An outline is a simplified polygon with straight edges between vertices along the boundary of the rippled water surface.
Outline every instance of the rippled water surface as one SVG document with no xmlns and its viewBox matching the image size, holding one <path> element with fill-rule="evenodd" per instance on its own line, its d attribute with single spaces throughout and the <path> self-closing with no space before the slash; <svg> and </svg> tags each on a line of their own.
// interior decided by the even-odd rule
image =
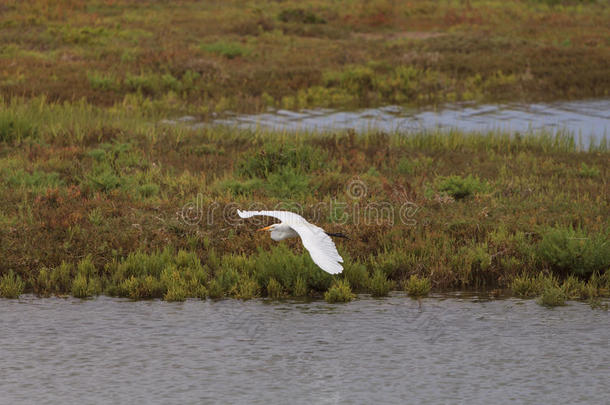
<svg viewBox="0 0 610 405">
<path fill-rule="evenodd" d="M 351 128 L 357 130 L 377 129 L 387 131 L 417 130 L 438 128 L 445 129 L 458 129 L 464 131 L 478 131 L 497 130 L 526 132 L 543 129 L 551 132 L 565 131 L 582 136 L 584 140 L 600 140 L 610 132 L 610 99 L 597 100 L 563 101 L 547 103 L 516 103 L 477 105 L 469 103 L 447 104 L 435 110 L 423 109 L 411 109 L 393 106 L 352 111 L 341 111 L 326 109 L 315 109 L 296 111 L 279 110 L 261 114 L 245 115 L 230 115 L 215 120 L 211 123 L 246 128 L 265 128 L 283 130 L 331 131 Z M 181 121 L 198 128 L 210 123 L 198 123 L 196 118 L 188 116 L 177 120 L 164 120 L 165 123 L 175 124 Z"/>
<path fill-rule="evenodd" d="M 19 300 L 0 300 L 1 335 L 0 402 L 8 404 L 62 403 L 75 404 L 141 403 L 190 404 L 226 403 L 243 404 L 386 404 L 425 403 L 506 404 L 511 403 L 608 404 L 610 313 L 579 303 L 553 309 L 542 308 L 533 301 L 510 300 L 487 300 L 460 294 L 414 301 L 401 295 L 379 300 L 365 297 L 346 305 L 329 305 L 322 301 L 293 301 L 283 302 L 223 300 L 218 302 L 193 300 L 182 303 L 155 301 L 138 302 L 102 297 L 92 300 L 23 297 Z"/>
</svg>

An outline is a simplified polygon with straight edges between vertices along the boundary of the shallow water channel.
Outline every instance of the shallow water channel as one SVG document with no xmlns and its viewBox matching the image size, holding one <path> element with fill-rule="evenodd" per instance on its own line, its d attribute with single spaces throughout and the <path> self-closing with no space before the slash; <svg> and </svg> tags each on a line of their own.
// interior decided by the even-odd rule
<svg viewBox="0 0 610 405">
<path fill-rule="evenodd" d="M 166 124 L 184 124 L 196 129 L 210 125 L 225 125 L 251 129 L 261 128 L 285 131 L 327 131 L 351 129 L 359 131 L 371 130 L 396 131 L 415 131 L 436 129 L 447 130 L 455 129 L 467 132 L 483 132 L 491 130 L 526 133 L 542 130 L 552 133 L 567 132 L 581 138 L 587 147 L 590 140 L 597 142 L 610 134 L 610 99 L 596 99 L 596 100 L 562 101 L 547 103 L 516 103 L 479 105 L 470 103 L 447 104 L 435 109 L 412 109 L 394 106 L 347 111 L 341 111 L 329 109 L 313 109 L 296 111 L 274 110 L 260 114 L 226 114 L 209 122 L 198 122 L 197 117 L 187 116 L 172 120 L 162 120 Z"/>
<path fill-rule="evenodd" d="M 170 303 L 157 300 L 136 302 L 106 297 L 89 300 L 31 297 L 0 301 L 1 334 L 0 403 L 50 403 L 75 404 L 142 403 L 189 404 L 227 403 L 238 404 L 437 404 L 502 404 L 515 403 L 606 404 L 610 395 L 608 380 L 610 369 L 610 313 L 571 301 L 568 306 L 549 309 L 540 306 L 533 300 L 507 299 L 489 300 L 475 295 L 455 293 L 415 301 L 401 294 L 378 300 L 364 296 L 348 304 L 331 305 L 322 301 L 212 300 Z"/>
<path fill-rule="evenodd" d="M 385 131 L 409 131 L 440 128 L 445 129 L 456 129 L 467 132 L 495 130 L 524 133 L 543 129 L 551 132 L 566 131 L 587 139 L 592 138 L 598 140 L 610 131 L 610 99 L 606 100 L 588 100 L 525 104 L 527 103 L 491 104 L 479 105 L 467 103 L 447 104 L 435 110 L 423 109 L 411 109 L 393 106 L 352 111 L 339 111 L 323 109 L 303 110 L 298 112 L 279 110 L 263 114 L 247 115 L 235 115 L 215 120 L 216 124 L 236 125 L 242 127 L 263 127 L 272 129 L 289 130 L 326 131 L 351 128 L 358 130 L 378 129 Z"/>
</svg>

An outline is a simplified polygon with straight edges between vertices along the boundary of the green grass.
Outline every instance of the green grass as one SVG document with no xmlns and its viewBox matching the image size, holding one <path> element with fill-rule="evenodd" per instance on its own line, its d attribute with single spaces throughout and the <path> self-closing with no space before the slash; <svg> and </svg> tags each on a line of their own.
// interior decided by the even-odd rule
<svg viewBox="0 0 610 405">
<path fill-rule="evenodd" d="M 258 284 L 255 280 L 250 277 L 246 275 L 240 280 L 238 293 L 236 295 L 238 299 L 246 300 L 254 298 L 258 296 L 260 288 Z M 306 295 L 301 293 L 298 295 Z"/>
<path fill-rule="evenodd" d="M 293 292 L 292 290 L 292 295 L 296 297 L 303 297 L 308 295 L 308 288 L 307 284 L 303 278 L 299 276 L 297 276 L 296 283 L 295 281 Z"/>
<path fill-rule="evenodd" d="M 92 72 L 88 74 L 88 78 L 91 88 L 95 90 L 106 91 L 117 91 L 121 88 L 118 79 L 114 75 L 98 72 Z"/>
<path fill-rule="evenodd" d="M 564 290 L 558 287 L 550 287 L 543 290 L 541 295 L 538 299 L 537 302 L 541 305 L 548 307 L 562 306 L 566 305 L 565 302 L 567 298 Z"/>
<path fill-rule="evenodd" d="M 285 295 L 284 294 L 284 293 L 282 285 L 276 280 L 274 278 L 270 278 L 266 286 L 266 288 L 267 296 L 274 299 L 278 299 Z"/>
<path fill-rule="evenodd" d="M 596 178 L 600 176 L 600 170 L 594 166 L 588 166 L 586 163 L 582 162 L 579 170 L 578 171 L 578 175 L 582 177 L 589 178 Z"/>
<path fill-rule="evenodd" d="M 537 247 L 537 254 L 541 261 L 554 270 L 561 272 L 569 273 L 581 276 L 587 276 L 597 272 L 603 272 L 610 267 L 610 239 L 608 235 L 603 233 L 589 234 L 583 231 L 569 227 L 548 228 L 544 233 L 541 241 Z"/>
<path fill-rule="evenodd" d="M 456 199 L 462 199 L 473 195 L 477 192 L 485 191 L 487 188 L 486 183 L 471 175 L 464 177 L 454 175 L 450 176 L 436 178 L 436 187 L 438 191 L 449 195 Z"/>
<path fill-rule="evenodd" d="M 552 274 L 539 272 L 537 275 L 524 275 L 516 276 L 512 281 L 510 286 L 514 295 L 524 298 L 530 298 L 537 297 L 537 302 L 544 306 L 550 307 L 566 305 L 566 300 L 581 300 L 589 302 L 593 308 L 598 307 L 602 307 L 600 297 L 608 297 L 608 275 L 607 271 L 601 278 L 595 272 L 588 280 L 572 276 L 570 276 L 561 281 Z"/>
<path fill-rule="evenodd" d="M 403 287 L 409 296 L 417 298 L 427 296 L 431 289 L 431 284 L 429 278 L 421 278 L 415 275 L 411 275 L 409 279 L 405 280 Z"/>
<path fill-rule="evenodd" d="M 371 292 L 372 296 L 378 297 L 382 297 L 387 296 L 394 285 L 394 281 L 388 280 L 386 274 L 382 271 L 377 269 L 370 280 L 369 285 L 369 289 Z"/>
<path fill-rule="evenodd" d="M 95 295 L 99 295 L 102 291 L 102 284 L 94 264 L 90 256 L 88 256 L 77 263 L 76 275 L 72 281 L 71 291 L 70 292 L 72 296 L 79 298 L 86 298 Z"/>
<path fill-rule="evenodd" d="M 350 261 L 348 258 L 344 264 L 344 269 L 342 273 L 344 278 L 349 282 L 349 284 L 354 291 L 362 292 L 368 290 L 371 282 L 369 273 L 366 265 L 362 263 Z"/>
<path fill-rule="evenodd" d="M 343 303 L 352 301 L 356 296 L 353 294 L 349 284 L 346 280 L 337 280 L 324 294 L 324 299 L 329 303 Z"/>
<path fill-rule="evenodd" d="M 533 297 L 541 295 L 543 291 L 558 287 L 559 287 L 558 279 L 551 274 L 546 274 L 541 272 L 535 275 L 522 275 L 514 278 L 511 283 L 511 289 L 516 296 L 527 298 L 528 297 Z"/>
<path fill-rule="evenodd" d="M 168 266 L 163 271 L 160 278 L 162 283 L 165 287 L 165 294 L 163 295 L 163 299 L 168 302 L 183 301 L 187 298 L 187 282 L 175 266 Z"/>
<path fill-rule="evenodd" d="M 0 142 L 5 142 L 10 143 L 31 137 L 36 137 L 37 133 L 37 128 L 26 116 L 8 110 L 0 111 Z"/>
<path fill-rule="evenodd" d="M 20 276 L 12 271 L 9 271 L 0 278 L 0 297 L 5 298 L 18 298 L 24 291 L 25 284 L 22 280 Z"/>
</svg>

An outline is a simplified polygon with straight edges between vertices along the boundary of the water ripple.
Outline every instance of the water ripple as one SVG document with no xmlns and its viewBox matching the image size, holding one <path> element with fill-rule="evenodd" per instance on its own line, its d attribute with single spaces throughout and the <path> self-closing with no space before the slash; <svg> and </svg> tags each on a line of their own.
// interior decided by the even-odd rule
<svg viewBox="0 0 610 405">
<path fill-rule="evenodd" d="M 399 294 L 386 299 L 363 298 L 346 305 L 331 305 L 318 301 L 188 301 L 180 304 L 157 301 L 132 302 L 105 297 L 89 300 L 30 297 L 1 301 L 0 316 L 3 325 L 0 341 L 3 366 L 0 370 L 0 388 L 3 403 L 88 403 L 271 404 L 294 403 L 298 404 L 439 403 L 606 403 L 608 396 L 607 378 L 610 361 L 608 346 L 610 315 L 580 303 L 550 310 L 539 306 L 534 302 L 514 299 L 488 301 L 471 295 L 423 299 L 420 304 Z"/>
</svg>

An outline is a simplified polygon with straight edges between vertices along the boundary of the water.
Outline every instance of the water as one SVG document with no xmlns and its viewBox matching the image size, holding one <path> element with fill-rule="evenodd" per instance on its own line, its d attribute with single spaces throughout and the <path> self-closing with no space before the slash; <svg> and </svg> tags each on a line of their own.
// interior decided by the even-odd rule
<svg viewBox="0 0 610 405">
<path fill-rule="evenodd" d="M 326 109 L 314 109 L 297 111 L 278 110 L 261 114 L 245 115 L 228 114 L 226 117 L 213 120 L 211 124 L 235 126 L 242 128 L 261 128 L 292 131 L 300 130 L 313 131 L 329 131 L 346 129 L 365 130 L 376 129 L 388 132 L 397 131 L 409 131 L 427 129 L 457 129 L 468 132 L 480 132 L 495 130 L 526 133 L 543 129 L 551 132 L 564 131 L 579 135 L 586 139 L 598 141 L 610 132 L 610 99 L 594 100 L 568 101 L 545 103 L 519 103 L 476 105 L 471 103 L 447 104 L 436 110 L 410 109 L 394 106 L 353 111 L 341 111 Z M 186 124 L 199 129 L 210 124 L 198 122 L 195 117 L 187 116 L 176 120 L 163 120 L 167 124 Z"/>
<path fill-rule="evenodd" d="M 346 305 L 329 305 L 322 301 L 271 302 L 260 300 L 188 301 L 180 304 L 157 301 L 133 302 L 105 297 L 90 300 L 23 297 L 19 300 L 0 300 L 1 335 L 0 404 L 60 403 L 64 404 L 153 403 L 176 404 L 354 404 L 455 403 L 474 404 L 543 403 L 570 404 L 607 404 L 610 393 L 608 384 L 610 316 L 607 311 L 595 310 L 580 302 L 550 310 L 519 299 L 488 300 L 474 296 L 457 294 L 424 299 L 420 304 L 400 294 L 382 300 L 363 297 Z"/>
</svg>

